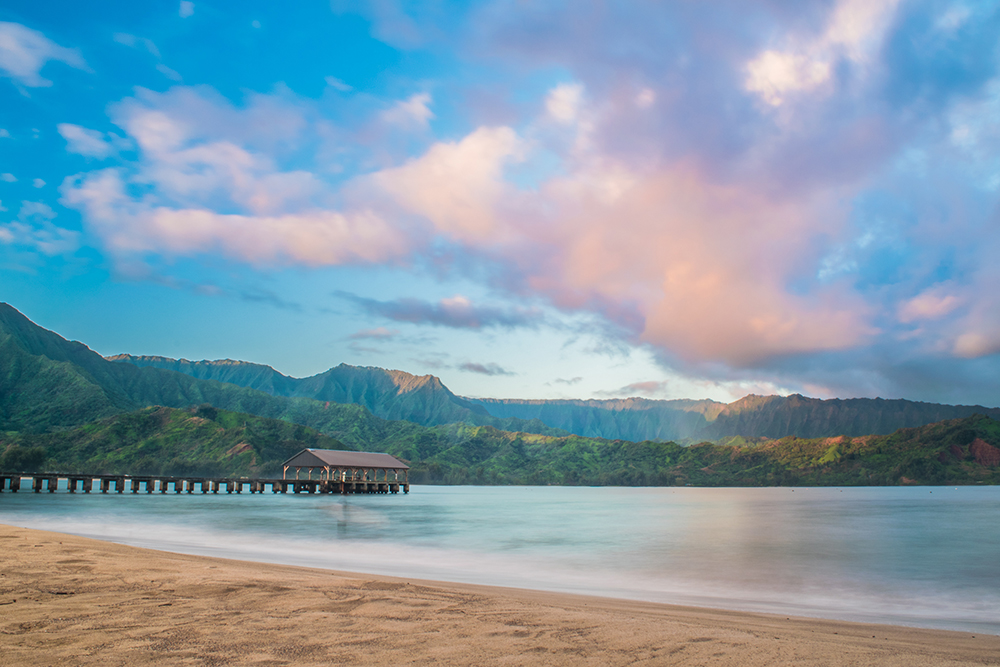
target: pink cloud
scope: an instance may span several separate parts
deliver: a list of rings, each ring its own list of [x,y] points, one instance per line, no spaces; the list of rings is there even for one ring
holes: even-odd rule
[[[309,266],[317,266],[359,262],[371,263],[389,261],[405,255],[409,250],[404,238],[386,222],[370,211],[343,214],[324,210],[316,210],[270,216],[222,214],[206,208],[171,208],[129,198],[118,170],[110,169],[66,178],[61,188],[63,204],[82,211],[95,231],[102,236],[110,249],[118,254],[155,253],[170,255],[187,255],[217,252],[232,258],[259,265],[298,263]]]

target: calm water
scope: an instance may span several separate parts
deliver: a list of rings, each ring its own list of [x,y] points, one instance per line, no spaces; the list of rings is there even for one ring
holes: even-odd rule
[[[0,523],[58,531],[170,551],[402,576],[582,593],[661,602],[1000,633],[1000,487],[825,488],[713,489],[685,488],[463,487],[414,486],[409,496],[210,495],[11,493],[0,494]]]

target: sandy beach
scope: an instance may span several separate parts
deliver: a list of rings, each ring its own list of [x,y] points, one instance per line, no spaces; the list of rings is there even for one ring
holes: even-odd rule
[[[402,579],[166,553],[55,533],[0,525],[0,665],[314,665],[347,664],[538,665],[1000,665],[1000,637],[995,636],[702,609],[532,591]]]

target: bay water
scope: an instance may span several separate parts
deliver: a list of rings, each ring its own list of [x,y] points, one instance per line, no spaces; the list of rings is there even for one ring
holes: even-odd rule
[[[725,488],[491,487],[413,485],[409,495],[207,494],[87,494],[11,492],[0,493],[0,523],[56,531],[167,551],[407,577],[588,594],[658,602],[1000,634],[1000,487]]]

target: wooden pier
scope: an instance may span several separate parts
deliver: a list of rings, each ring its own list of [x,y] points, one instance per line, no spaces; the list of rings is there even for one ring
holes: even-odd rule
[[[95,475],[56,473],[23,474],[19,473],[0,473],[0,493],[26,491],[55,493],[62,479],[66,481],[65,487],[68,493],[114,492],[120,494],[128,490],[132,493],[189,493],[216,494],[220,492],[242,494],[245,490],[252,494],[270,492],[275,493],[344,494],[362,494],[409,493],[409,483],[400,481],[364,479],[362,474],[353,479],[348,474],[345,479],[333,480],[321,479],[213,478],[186,476],[155,476]]]
[[[105,494],[112,490],[119,495],[129,489],[132,493],[194,493],[196,489],[203,494],[224,492],[241,494],[246,488],[251,494],[267,492],[269,486],[272,493],[347,494],[395,494],[402,490],[404,494],[409,493],[408,466],[389,454],[332,450],[305,449],[283,463],[283,478],[266,478],[130,475],[95,475],[71,473],[0,473],[0,493],[7,491],[16,493],[21,490],[23,479],[30,479],[30,491],[54,493],[58,488],[60,480],[66,480],[68,493],[90,493],[96,489]],[[295,479],[287,479],[289,472],[294,469]]]

